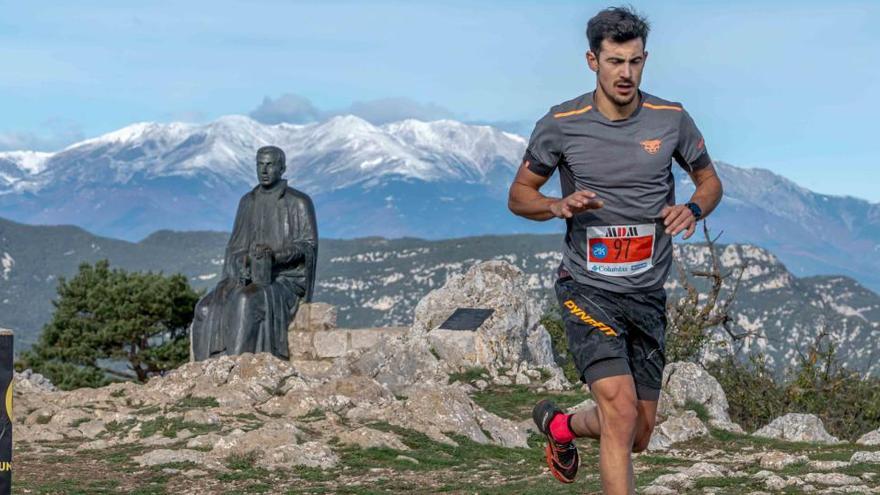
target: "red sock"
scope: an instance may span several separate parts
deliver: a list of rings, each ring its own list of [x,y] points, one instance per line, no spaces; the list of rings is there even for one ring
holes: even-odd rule
[[[569,419],[570,415],[559,413],[551,420],[549,428],[551,436],[555,442],[562,444],[570,442],[574,440],[575,436],[569,425]]]

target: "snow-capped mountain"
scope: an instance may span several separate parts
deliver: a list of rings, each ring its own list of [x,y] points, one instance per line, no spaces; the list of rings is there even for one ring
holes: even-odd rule
[[[255,182],[254,153],[260,146],[271,144],[279,146],[288,154],[288,175],[302,190],[316,194],[360,184],[374,184],[388,176],[427,181],[458,180],[469,182],[484,182],[495,166],[515,164],[522,155],[526,139],[485,126],[471,126],[449,120],[430,122],[407,120],[379,127],[354,116],[338,116],[324,122],[306,125],[263,125],[245,116],[227,116],[205,125],[138,123],[99,137],[77,143],[57,153],[43,153],[26,151],[0,152],[3,173],[0,194],[15,192],[43,192],[59,182],[84,186],[94,183],[133,185],[139,181],[175,177],[199,177],[205,180],[248,186]]]
[[[423,235],[434,230],[413,229],[410,224],[428,221],[426,217],[412,218],[422,206],[409,204],[415,200],[432,202],[431,210],[444,210],[435,203],[468,202],[470,198],[484,200],[487,188],[497,198],[502,189],[494,187],[508,178],[526,146],[524,138],[486,126],[471,126],[452,121],[423,122],[408,120],[379,127],[353,116],[342,116],[311,125],[263,125],[244,116],[227,116],[205,125],[139,123],[96,138],[77,143],[57,153],[0,152],[0,204],[6,217],[29,223],[78,225],[100,234],[129,239],[141,238],[160,228],[229,230],[238,198],[255,184],[254,153],[261,145],[274,144],[284,149],[288,157],[287,177],[292,185],[312,195],[321,213],[321,234],[333,237],[363,235]],[[456,229],[439,229],[435,235],[455,235]],[[434,183],[447,186],[435,190]]]
[[[205,125],[140,123],[74,145],[54,153],[22,151],[0,153],[0,216],[30,224],[74,224],[103,235],[136,241],[159,229],[229,231],[239,197],[255,184],[254,155],[258,147],[272,143],[285,149],[288,157],[288,181],[314,198],[322,237],[411,236],[433,239],[488,234],[561,232],[562,222],[531,222],[512,216],[506,209],[507,188],[525,149],[527,139],[487,126],[468,125],[449,120],[426,122],[407,120],[377,127],[355,116],[341,116],[310,125],[265,125],[243,116],[227,116]],[[816,194],[766,170],[740,168],[716,162],[725,186],[725,200],[709,221],[715,231],[724,230],[723,242],[742,242],[769,248],[797,275],[846,274],[877,290],[880,286],[880,206],[860,199]],[[676,165],[679,201],[687,198],[693,187]]]

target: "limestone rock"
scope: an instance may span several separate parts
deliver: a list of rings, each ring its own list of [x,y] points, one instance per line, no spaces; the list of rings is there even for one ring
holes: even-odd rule
[[[865,463],[880,464],[880,451],[858,451],[853,454],[850,459],[850,464]]]
[[[208,411],[198,409],[194,409],[185,412],[183,416],[183,421],[187,423],[192,423],[204,425],[217,425],[221,424],[221,419],[218,414]]]
[[[156,466],[166,464],[182,462],[190,462],[217,470],[222,470],[223,466],[216,460],[207,455],[206,453],[187,449],[174,450],[166,449],[157,449],[132,458],[131,459],[143,467]]]
[[[562,375],[562,370],[555,362],[549,335],[540,323],[542,313],[539,303],[529,295],[527,282],[521,270],[506,262],[496,260],[476,264],[464,274],[450,277],[444,286],[427,294],[414,309],[413,336],[424,336],[445,363],[454,369],[480,366],[488,369],[493,376],[497,376],[500,370],[508,368],[514,363],[524,363],[530,368],[543,368],[554,375]],[[458,308],[487,308],[495,311],[475,332],[442,330],[437,328]]]
[[[82,423],[84,421],[89,421],[93,419],[93,415],[82,410],[78,409],[62,409],[54,414],[48,424],[52,426],[63,426],[67,427]]]
[[[100,420],[93,420],[80,424],[76,427],[81,433],[84,438],[93,439],[106,430],[106,426],[104,422]]]
[[[698,462],[678,473],[673,473],[662,475],[657,478],[652,482],[652,486],[661,486],[675,490],[674,494],[686,490],[694,485],[695,481],[702,478],[710,478],[721,477],[730,475],[730,471],[719,465],[703,462]],[[658,491],[658,493],[669,493],[664,491]]]
[[[781,491],[785,489],[788,485],[785,479],[777,475],[770,475],[764,479],[764,483],[767,488],[774,491]]]
[[[850,462],[845,461],[829,460],[812,460],[814,461],[809,461],[808,466],[811,470],[822,471],[832,471],[844,468],[850,465]]]
[[[410,448],[404,444],[396,434],[389,432],[385,432],[366,427],[362,427],[349,431],[343,431],[338,434],[339,441],[344,444],[357,445],[363,448],[381,447],[404,451],[410,450]]]
[[[531,380],[528,376],[523,373],[518,373],[515,378],[515,383],[518,385],[527,385],[531,384]]]
[[[641,492],[645,495],[677,495],[679,492],[665,486],[652,484],[648,486]]]
[[[710,419],[721,424],[732,423],[728,414],[728,404],[725,393],[716,379],[696,363],[686,362],[677,362],[666,365],[664,372],[662,390],[667,393],[673,405],[678,408],[684,407],[686,403],[690,401],[701,404],[706,408]]]
[[[259,467],[270,469],[283,469],[292,466],[301,466],[327,469],[335,466],[339,461],[338,456],[326,445],[314,441],[301,444],[291,444],[281,445],[265,450],[263,455],[259,457],[256,463]]]
[[[880,445],[880,428],[867,433],[863,435],[857,440],[856,439],[856,444],[873,446],[874,445]]]
[[[349,361],[349,368],[352,374],[361,375],[372,378],[385,385],[397,395],[414,383],[446,383],[447,375],[443,370],[440,363],[424,339],[400,337],[400,338],[382,338],[377,345],[352,356]]]
[[[672,444],[689,440],[701,436],[707,435],[709,432],[705,425],[699,419],[694,411],[684,411],[679,415],[670,418],[656,427],[648,446],[648,450],[667,450]]]
[[[816,416],[811,414],[789,413],[772,421],[771,423],[765,426],[754,433],[755,436],[785,440],[789,441],[812,442],[830,444],[839,443],[839,440],[827,433],[820,419]]]
[[[250,407],[256,403],[264,402],[275,395],[282,395],[291,389],[306,390],[310,386],[289,362],[279,359],[268,353],[251,354],[247,353],[239,356],[224,356],[203,361],[187,363],[163,377],[151,379],[140,394],[150,401],[160,404],[179,401],[188,396],[214,397],[221,407],[232,408]]]
[[[803,478],[806,483],[817,484],[829,486],[837,486],[856,485],[862,481],[857,477],[839,473],[808,473]]]
[[[697,462],[683,471],[686,474],[693,479],[708,478],[723,477],[729,475],[729,470],[719,465],[705,462]]]
[[[396,420],[400,426],[418,430],[418,425],[424,425],[429,429],[441,432],[452,431],[458,432],[478,443],[489,443],[493,441],[507,447],[527,447],[527,435],[511,422],[486,411],[474,403],[466,393],[456,387],[431,387],[419,385],[411,388],[400,418]],[[487,433],[492,437],[487,437]]]
[[[44,425],[16,425],[13,437],[13,442],[37,442],[41,441],[48,442],[54,442],[63,440],[64,436],[55,429],[48,428]]]
[[[792,464],[805,463],[810,459],[806,456],[802,455],[797,456],[777,451],[772,451],[761,456],[759,464],[763,469],[780,470]]]
[[[669,474],[665,474],[658,477],[653,481],[653,485],[657,486],[661,486],[676,490],[674,493],[679,493],[679,490],[685,490],[693,486],[694,482],[686,473],[671,473]]]
[[[45,392],[53,392],[57,390],[50,380],[39,373],[35,373],[29,368],[21,372],[14,372],[14,382],[13,389],[24,394],[31,394]]]
[[[593,399],[589,398],[576,405],[569,407],[566,411],[566,413],[571,414],[584,409],[588,409],[597,406],[596,402]]]
[[[299,439],[303,434],[301,430],[289,422],[275,422],[267,424],[260,428],[246,432],[234,433],[221,438],[214,446],[214,450],[217,455],[223,456],[233,453],[239,453],[256,452],[263,453],[280,446],[291,445],[296,445],[300,443]]]

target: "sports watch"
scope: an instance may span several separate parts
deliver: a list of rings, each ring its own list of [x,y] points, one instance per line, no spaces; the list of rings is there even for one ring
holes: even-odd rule
[[[702,211],[699,205],[694,202],[689,202],[684,205],[692,212],[696,220],[700,220],[702,216]]]

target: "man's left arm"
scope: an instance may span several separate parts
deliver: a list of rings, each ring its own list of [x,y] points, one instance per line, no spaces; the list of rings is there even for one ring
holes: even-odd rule
[[[669,205],[663,208],[661,214],[663,218],[666,233],[674,236],[684,231],[683,239],[687,239],[693,235],[696,227],[696,222],[708,216],[716,207],[720,201],[723,194],[722,184],[717,174],[707,151],[703,137],[690,115],[682,108],[679,129],[679,138],[673,157],[683,169],[687,171],[695,186],[695,191],[688,203],[681,205]],[[697,207],[688,206],[692,203]],[[695,212],[699,213],[698,217]]]
[[[683,205],[666,206],[662,213],[667,233],[674,237],[684,230],[686,232],[681,239],[687,239],[692,236],[695,230],[697,221],[702,219],[709,215],[719,204],[723,194],[723,187],[713,165],[709,164],[708,166],[689,172],[691,178],[696,188],[688,203],[695,203],[701,211],[700,217],[696,219],[690,207]]]

